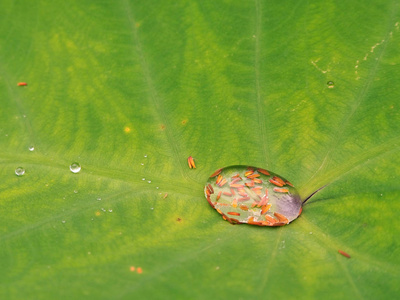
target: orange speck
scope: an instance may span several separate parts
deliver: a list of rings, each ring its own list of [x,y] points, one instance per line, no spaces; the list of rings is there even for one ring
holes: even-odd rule
[[[222,170],[222,168],[217,170],[209,177],[214,177],[220,174]]]
[[[166,126],[162,124],[161,126],[160,124],[160,129],[163,130],[167,127]]]
[[[259,168],[258,170],[257,168],[258,172],[259,172],[263,174],[269,176],[267,175],[271,175],[270,174],[267,170]]]
[[[182,121],[181,124],[184,125],[188,122],[187,121],[186,119]]]
[[[261,214],[265,214],[270,209],[272,205],[270,204],[266,205],[263,205],[262,207]]]
[[[102,215],[101,214],[100,211],[96,211],[95,215],[98,216]]]
[[[164,199],[167,198],[168,194],[169,193],[165,193],[165,195],[163,197]]]
[[[234,212],[227,212],[227,214],[232,215],[240,216],[240,213]]]
[[[351,258],[351,256],[347,253],[341,250],[338,250],[339,253],[344,256],[348,258]]]
[[[137,268],[137,273],[140,274],[142,274],[142,268],[140,267]]]
[[[232,202],[232,204],[231,202],[232,207],[236,208],[238,204],[237,203],[237,199],[235,198]]]
[[[131,272],[134,272],[135,271],[135,267],[133,266],[131,266],[130,269]]]
[[[188,164],[190,169],[195,168],[196,168],[193,157],[191,156],[189,156],[188,159]]]
[[[125,127],[124,130],[124,132],[128,133],[132,130],[128,127]]]
[[[288,224],[289,222],[289,220],[283,215],[279,213],[275,212],[274,211],[274,216],[278,218],[277,219],[280,221],[278,222],[284,222],[282,223]]]
[[[21,86],[27,86],[27,83],[25,82],[20,82],[16,85]]]
[[[288,193],[290,191],[288,189],[282,188],[274,188],[273,190],[276,192],[284,193]]]
[[[284,186],[283,185],[282,183],[276,180],[272,179],[270,179],[269,182],[280,187]]]

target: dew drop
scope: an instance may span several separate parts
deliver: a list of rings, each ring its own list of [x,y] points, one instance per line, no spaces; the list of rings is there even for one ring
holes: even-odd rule
[[[152,208],[149,209],[154,210],[153,206]]]
[[[329,81],[327,82],[328,88],[333,88],[334,86],[334,82],[333,81]]]
[[[143,165],[145,164],[141,163],[142,166],[145,166]]]
[[[21,167],[19,167],[15,169],[15,174],[18,176],[23,176],[25,173],[25,169]]]
[[[204,190],[206,198],[210,205],[220,213],[224,219],[234,224],[240,224],[245,223],[260,226],[282,226],[288,224],[300,215],[302,206],[302,201],[297,191],[289,181],[274,173],[261,168],[239,165],[237,166],[231,166],[218,170],[212,174],[208,180]]]
[[[74,190],[75,195],[77,193],[79,192],[76,190]]]
[[[111,213],[113,210],[111,209],[107,210]]]
[[[67,222],[64,220],[60,221],[64,224]]]
[[[30,146],[29,149],[29,151],[32,151],[30,152],[34,151],[34,146]]]
[[[150,179],[148,182],[149,183],[151,183]]]
[[[145,181],[145,178],[142,178],[142,181]]]
[[[147,158],[147,155],[144,155],[144,158]]]
[[[75,162],[71,164],[70,167],[71,172],[75,173],[79,173],[81,169],[81,167],[79,163]]]
[[[96,199],[99,201],[103,200],[99,197]]]

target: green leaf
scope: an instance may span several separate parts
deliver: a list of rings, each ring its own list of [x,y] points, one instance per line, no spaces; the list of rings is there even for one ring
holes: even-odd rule
[[[265,298],[394,299],[400,292],[399,196],[400,148],[399,82],[400,14],[398,1],[234,1],[22,1],[3,0],[0,5],[0,102],[0,206],[0,298],[5,299],[150,299],[233,299]],[[289,225],[278,228],[244,225],[234,226],[223,220],[204,198],[203,185],[215,169],[236,164],[253,165],[271,170],[290,180],[304,197],[323,185],[330,184],[307,203],[300,218]],[[83,169],[75,175],[68,169],[72,162],[78,162]],[[197,169],[188,169],[187,156],[194,156]],[[18,166],[27,170],[22,177],[14,174]],[[337,250],[347,251],[351,258],[340,255]],[[26,82],[28,86],[17,86],[17,82]]]

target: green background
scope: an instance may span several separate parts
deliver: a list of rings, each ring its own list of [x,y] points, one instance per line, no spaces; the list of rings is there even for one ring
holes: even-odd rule
[[[393,299],[400,294],[399,147],[400,13],[398,1],[224,1],[220,0],[174,1],[50,1],[2,0],[0,7],[0,299],[65,299],[80,298],[103,299],[231,299],[268,298]],[[300,218],[281,228],[229,225],[209,205],[203,196],[203,184],[215,169],[236,164],[246,164],[266,168],[290,180],[304,197],[324,184],[331,184],[306,204]],[[69,165],[77,160],[83,168],[77,175],[69,171]],[[192,155],[198,169],[188,169],[186,158]],[[13,172],[19,166],[25,167],[26,175],[18,177]],[[129,270],[131,266],[143,268],[141,274]],[[350,259],[338,254],[339,249],[351,254]],[[28,82],[26,87],[18,87],[17,82]],[[334,88],[328,88],[327,81],[334,81]]]

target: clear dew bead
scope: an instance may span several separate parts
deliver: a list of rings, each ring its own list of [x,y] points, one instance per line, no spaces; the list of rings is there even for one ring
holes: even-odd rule
[[[15,169],[15,174],[18,176],[23,176],[25,173],[25,169],[21,167],[19,167]]]
[[[70,166],[70,168],[71,172],[75,173],[79,173],[81,169],[81,167],[79,163],[75,162],[76,163],[72,163]]]

